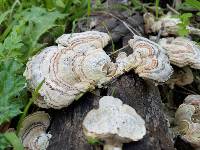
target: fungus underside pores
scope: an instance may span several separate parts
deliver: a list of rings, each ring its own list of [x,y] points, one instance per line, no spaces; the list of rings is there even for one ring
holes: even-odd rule
[[[172,68],[164,51],[159,45],[145,38],[135,35],[129,42],[130,47],[133,49],[133,53],[128,56],[119,54],[115,62],[112,62],[110,58],[103,49],[108,43],[110,39],[109,35],[106,33],[95,31],[87,31],[80,33],[64,34],[56,40],[58,46],[47,47],[39,53],[31,58],[28,63],[24,75],[27,79],[28,85],[31,90],[35,89],[40,82],[44,79],[46,80],[39,91],[40,97],[35,102],[39,107],[60,109],[69,105],[87,91],[92,90],[97,86],[101,87],[102,84],[105,83],[131,69],[134,69],[137,74],[141,77],[154,80],[158,82],[164,82],[169,78],[172,73]]]
[[[94,109],[89,112],[84,119],[83,124],[83,131],[86,137],[88,138],[97,139],[104,142],[104,150],[122,150],[122,147],[123,143],[128,143],[132,141],[137,141],[143,138],[146,133],[145,123],[141,116],[136,113],[135,109],[129,106],[130,105],[123,104],[121,100],[117,98],[115,98],[111,96],[103,96],[99,101],[99,107],[98,109]]]

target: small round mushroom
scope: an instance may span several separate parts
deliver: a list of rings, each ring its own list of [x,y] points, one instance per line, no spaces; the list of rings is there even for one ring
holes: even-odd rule
[[[180,37],[174,38],[170,37],[172,38],[162,38],[159,42],[160,45],[166,50],[167,54],[169,57],[170,62],[175,65],[179,67],[189,66],[196,69],[200,69],[200,46],[195,43],[196,42],[189,40],[191,39]]]
[[[99,103],[99,107],[100,108],[91,110],[86,116],[83,122],[83,129],[84,133],[87,138],[97,139],[105,142],[104,149],[105,150],[122,150],[122,147],[123,143],[128,143],[132,141],[137,141],[143,138],[146,133],[145,123],[143,119],[136,112],[133,108],[125,104],[123,104],[121,100],[117,98],[115,98],[111,96],[105,96],[100,99]]]
[[[133,53],[128,56],[125,56],[125,54],[119,54],[119,55],[116,62],[120,68],[122,68],[126,71],[132,69],[141,77],[153,80],[159,82],[163,82],[168,80],[173,72],[173,70],[169,62],[169,60],[165,52],[165,50],[156,43],[151,41],[146,38],[140,36],[134,35],[134,39],[130,39],[128,43],[133,50]]]
[[[46,113],[42,111],[37,111],[39,112],[36,112],[27,116],[23,121],[21,125],[21,127],[19,131],[19,136],[21,139],[24,147],[28,150],[46,150],[47,146],[48,148],[50,137],[51,139],[51,134],[47,133],[46,132],[46,131],[50,124],[50,116]]]

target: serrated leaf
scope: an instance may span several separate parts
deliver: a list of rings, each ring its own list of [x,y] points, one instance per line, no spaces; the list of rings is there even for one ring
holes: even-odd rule
[[[42,47],[42,45],[38,43],[40,41],[38,41],[41,36],[49,30],[56,26],[58,26],[56,23],[56,21],[64,19],[67,15],[68,14],[63,14],[56,10],[49,12],[45,9],[40,7],[33,6],[32,8],[25,9],[25,10],[15,15],[15,17],[18,21],[19,19],[18,25],[13,26],[13,30],[22,35],[23,35],[22,39],[25,44],[25,50],[24,54],[27,54],[27,57],[33,56],[31,55],[35,53],[35,51],[36,51]]]
[[[4,122],[9,121],[12,117],[16,116],[21,113],[21,110],[20,110],[23,106],[23,105],[22,101],[18,99],[18,97],[21,91],[24,89],[25,85],[25,80],[23,76],[18,74],[22,66],[22,64],[14,60],[10,59],[0,63],[0,106],[0,124],[2,124]]]
[[[13,58],[15,59],[17,58],[23,54],[21,50],[21,48],[23,45],[22,41],[21,36],[19,36],[14,30],[13,33],[12,31],[4,41],[3,43],[0,43],[0,57],[1,55],[2,59],[6,60],[5,59]]]

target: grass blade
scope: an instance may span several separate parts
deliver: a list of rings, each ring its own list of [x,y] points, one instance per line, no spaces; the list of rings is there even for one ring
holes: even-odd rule
[[[156,19],[158,19],[158,17],[159,11],[158,13],[159,9],[159,0],[156,0]]]
[[[44,79],[38,86],[35,90],[32,95],[32,98],[30,99],[28,103],[24,109],[24,110],[21,116],[17,126],[17,135],[18,135],[20,127],[21,127],[22,122],[26,116],[30,107],[37,98],[39,95],[39,93],[38,93],[44,82]]]
[[[87,13],[89,17],[91,13],[91,0],[88,0]]]

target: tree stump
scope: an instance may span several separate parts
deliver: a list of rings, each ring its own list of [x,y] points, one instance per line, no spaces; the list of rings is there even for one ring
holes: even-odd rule
[[[129,144],[124,144],[123,149],[126,150],[173,150],[173,142],[169,134],[167,124],[161,107],[162,104],[158,88],[150,81],[146,81],[140,78],[132,71],[119,77],[113,81],[108,85],[102,89],[98,89],[93,93],[87,93],[81,98],[68,107],[61,110],[50,110],[50,114],[52,118],[51,125],[49,131],[52,135],[52,139],[50,140],[50,144],[47,150],[101,150],[103,146],[97,145],[90,145],[83,134],[82,127],[82,123],[84,118],[89,111],[94,108],[98,108],[98,104],[99,100],[102,96],[111,95],[115,97],[120,98],[124,103],[129,105],[135,109],[140,116],[145,120],[145,124],[147,129],[147,133],[143,139],[137,142],[127,143]],[[121,47],[127,44],[127,40],[131,38],[132,36],[127,28],[123,24],[120,20],[123,20],[132,26],[136,30],[141,33],[143,33],[143,23],[142,16],[138,13],[134,12],[130,13],[126,11],[117,10],[113,12],[108,12],[113,14],[118,17],[114,17],[104,12],[96,12],[90,16],[89,21],[81,22],[78,23],[78,31],[92,30],[90,29],[101,31],[108,32],[112,37],[114,44],[116,44],[116,47]],[[113,0],[107,4],[115,2]],[[112,48],[108,46],[108,50]],[[118,0],[117,0],[117,2],[123,2]]]

